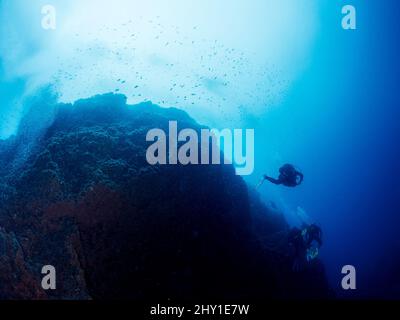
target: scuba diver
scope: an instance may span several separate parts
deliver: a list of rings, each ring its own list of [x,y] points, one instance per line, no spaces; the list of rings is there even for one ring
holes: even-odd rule
[[[279,170],[279,174],[280,172],[278,179],[273,178],[266,175],[264,175],[258,186],[258,187],[266,180],[267,180],[274,184],[279,185],[283,185],[287,187],[294,187],[299,186],[302,182],[304,177],[302,173],[297,170],[296,169],[293,165],[289,164],[284,164]]]
[[[306,225],[304,224],[301,229],[296,228],[296,227],[291,230],[288,235],[288,243],[293,247],[294,251],[294,257],[293,270],[295,271],[299,270],[302,265],[305,265],[305,262],[309,263],[316,258],[319,254],[319,249],[322,245],[322,231],[320,227],[315,224]]]
[[[312,225],[305,226],[305,235],[306,235],[305,239],[307,246],[310,246],[311,245],[313,241],[316,241],[317,242],[319,247],[323,246],[322,245],[322,231],[320,227],[315,224],[310,224]]]

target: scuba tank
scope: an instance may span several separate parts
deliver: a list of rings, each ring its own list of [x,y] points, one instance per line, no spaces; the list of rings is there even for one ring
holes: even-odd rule
[[[319,253],[319,244],[315,241],[313,241],[310,247],[307,249],[306,254],[306,258],[307,262],[311,262],[313,260],[318,257]]]

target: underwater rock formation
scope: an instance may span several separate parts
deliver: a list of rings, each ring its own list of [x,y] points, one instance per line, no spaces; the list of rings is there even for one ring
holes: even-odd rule
[[[56,105],[50,123],[30,137],[30,131],[21,129],[19,135],[0,143],[0,299],[131,299],[161,301],[169,299],[173,300],[219,299],[318,298],[331,297],[321,263],[317,261],[303,272],[293,272],[290,260],[284,250],[288,227],[282,215],[267,207],[234,171],[231,165],[184,166],[180,165],[150,166],[146,161],[146,132],[154,127],[168,130],[168,121],[178,121],[180,127],[200,130],[200,126],[184,112],[176,109],[164,109],[150,103],[128,106],[124,96],[108,94],[77,102],[72,105]],[[44,291],[41,287],[41,268],[45,265],[54,265],[57,271],[57,290]]]

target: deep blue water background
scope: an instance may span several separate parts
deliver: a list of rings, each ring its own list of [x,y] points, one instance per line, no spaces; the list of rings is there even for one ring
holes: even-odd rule
[[[399,80],[400,72],[399,64],[400,4],[387,1],[351,1],[357,8],[357,31],[344,31],[337,22],[337,14],[344,3],[325,1],[321,13],[321,23],[313,55],[309,66],[280,107],[266,115],[264,119],[258,119],[257,136],[262,145],[257,148],[257,171],[261,174],[264,168],[277,171],[277,163],[270,164],[273,156],[270,146],[279,146],[282,157],[288,162],[296,163],[305,173],[304,185],[295,190],[281,190],[281,195],[290,207],[300,206],[323,227],[325,244],[322,252],[331,284],[339,296],[350,297],[400,297],[400,203],[400,177],[399,148],[400,126]],[[343,291],[340,286],[342,265],[353,264],[357,271],[357,290],[350,292]],[[263,197],[267,198],[272,186],[264,186]]]

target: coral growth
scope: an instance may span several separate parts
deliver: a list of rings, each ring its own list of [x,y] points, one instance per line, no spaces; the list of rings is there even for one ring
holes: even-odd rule
[[[127,299],[150,300],[176,299],[187,300],[204,298],[233,299],[255,299],[309,297],[328,297],[330,292],[320,263],[301,273],[294,273],[284,249],[277,247],[284,247],[287,226],[282,216],[265,206],[229,165],[187,166],[150,166],[146,161],[145,155],[148,144],[145,138],[147,130],[158,127],[167,129],[168,121],[177,121],[182,127],[201,128],[185,113],[175,109],[163,109],[150,103],[128,106],[124,96],[108,94],[77,102],[73,105],[57,105],[53,121],[34,136],[35,142],[27,141],[28,131],[0,144],[1,181],[0,191],[0,299]],[[40,286],[42,265],[55,265],[57,272],[57,290],[44,291]],[[17,160],[25,146],[24,161]]]

